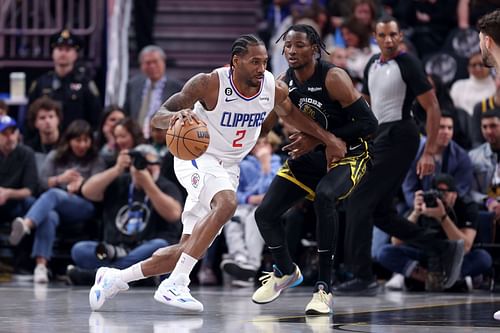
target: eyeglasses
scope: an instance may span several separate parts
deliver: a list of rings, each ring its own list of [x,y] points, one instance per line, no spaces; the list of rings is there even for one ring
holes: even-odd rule
[[[472,63],[468,65],[468,66],[472,68],[476,67],[481,68],[485,67],[483,63]]]

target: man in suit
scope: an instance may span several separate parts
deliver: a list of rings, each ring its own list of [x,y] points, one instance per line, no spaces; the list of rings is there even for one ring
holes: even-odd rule
[[[149,139],[150,133],[150,119],[168,97],[181,90],[183,84],[166,76],[166,55],[160,47],[153,45],[149,45],[142,49],[139,55],[139,60],[141,73],[131,78],[127,85],[127,92],[124,107],[125,113],[135,120],[141,125],[145,137]]]

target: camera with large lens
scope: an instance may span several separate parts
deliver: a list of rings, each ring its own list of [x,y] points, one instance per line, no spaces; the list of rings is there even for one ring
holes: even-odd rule
[[[143,154],[143,153],[140,152],[135,150],[132,150],[128,152],[128,153],[132,159],[132,163],[134,167],[138,170],[142,170],[144,169],[150,164]]]
[[[435,189],[433,189],[423,192],[423,199],[426,206],[430,208],[439,206],[438,205],[437,202],[437,198],[442,198],[441,193],[441,192]]]
[[[127,249],[124,248],[124,247],[112,245],[105,242],[100,242],[97,246],[95,251],[96,257],[100,260],[110,260],[112,261],[121,258],[125,257],[128,253]]]

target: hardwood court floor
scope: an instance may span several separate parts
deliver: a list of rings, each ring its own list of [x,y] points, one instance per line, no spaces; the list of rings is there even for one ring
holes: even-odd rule
[[[335,313],[334,317],[322,316],[313,317],[303,315],[304,308],[311,296],[311,287],[300,287],[286,292],[275,302],[265,305],[254,305],[250,299],[253,289],[233,289],[226,287],[193,287],[192,292],[205,306],[205,311],[200,314],[185,313],[156,302],[153,298],[154,288],[132,288],[128,291],[120,294],[105,304],[101,312],[91,312],[88,303],[88,288],[67,287],[63,285],[35,286],[28,284],[2,283],[0,287],[0,332],[38,333],[53,332],[125,333],[132,332],[170,332],[177,333],[200,332],[233,332],[238,333],[263,332],[267,333],[290,332],[309,332],[313,333],[334,332],[396,332],[400,333],[413,332],[500,332],[500,322],[492,318],[493,313],[500,308],[500,294],[477,292],[465,294],[385,292],[375,297],[335,297]]]

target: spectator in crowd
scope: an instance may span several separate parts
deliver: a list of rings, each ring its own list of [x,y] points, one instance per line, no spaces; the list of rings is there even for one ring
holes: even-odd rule
[[[469,58],[468,65],[469,78],[456,81],[451,87],[450,94],[455,106],[464,109],[471,117],[473,114],[473,109],[476,103],[494,94],[496,89],[494,79],[490,73],[490,69],[483,65],[481,53],[480,52],[474,54]]]
[[[19,142],[19,130],[17,127],[16,121],[7,115],[4,115],[0,117],[0,217],[3,222],[12,220],[16,216],[24,214],[33,202],[37,189],[38,179],[34,153],[32,149],[20,143]]]
[[[448,174],[440,174],[435,177],[433,188],[436,192],[430,193],[419,190],[415,192],[413,210],[407,220],[429,228],[435,229],[443,239],[455,240],[462,239],[465,245],[465,254],[461,270],[461,277],[469,276],[474,277],[488,272],[492,264],[492,259],[489,253],[483,249],[472,249],[477,227],[477,206],[473,203],[466,204],[458,193],[453,177]],[[426,283],[426,291],[440,291],[444,288],[441,278],[437,275],[431,274],[427,269],[428,265],[432,265],[431,260],[424,251],[406,244],[395,238],[392,245],[386,245],[380,250],[378,260],[382,265],[391,271],[415,280]]]
[[[80,187],[90,176],[103,170],[105,166],[103,161],[98,155],[94,145],[93,132],[89,124],[83,120],[75,120],[65,131],[56,150],[51,151],[47,157],[42,169],[40,182],[42,189],[46,190],[31,207],[24,217],[17,217],[13,222],[9,240],[12,245],[17,245],[25,235],[30,234],[33,229],[35,233],[35,239],[32,252],[32,256],[36,258],[36,267],[34,273],[34,283],[47,283],[49,279],[47,265],[52,255],[52,249],[55,239],[57,225],[61,223],[70,224],[74,226],[82,225],[94,215],[94,205],[80,195]]]
[[[144,137],[139,124],[132,119],[128,117],[126,117],[116,123],[112,130],[117,149],[119,151],[126,149],[131,149],[136,146],[140,144],[145,143]]]
[[[347,50],[347,66],[350,70],[350,74],[357,80],[362,80],[364,75],[364,70],[367,63],[374,54],[380,51],[378,46],[370,43],[370,38],[372,34],[371,27],[363,24],[354,18],[343,23],[340,29],[344,40],[345,40],[345,46]]]
[[[443,112],[440,117],[438,134],[436,140],[436,153],[434,154],[435,166],[435,174],[445,173],[454,177],[456,190],[460,198],[466,199],[470,196],[470,192],[473,180],[473,175],[472,164],[467,152],[452,140],[454,127],[454,121],[451,114]],[[418,190],[422,190],[426,191],[431,189],[435,175],[427,175],[423,177],[419,177],[416,172],[416,164],[423,152],[427,138],[422,136],[420,139],[420,146],[417,155],[410,168],[402,185],[407,207],[413,209],[414,197],[414,193]]]
[[[481,131],[486,142],[479,146],[469,152],[469,156],[472,162],[474,179],[473,180],[471,193],[474,201],[491,212],[495,213],[495,220],[500,220],[500,205],[498,201],[500,198],[500,176],[497,171],[500,166],[498,160],[498,154],[500,151],[500,111],[496,110],[491,110],[481,114]]]
[[[397,5],[405,8],[397,9],[396,16],[402,21],[407,23],[412,29],[412,33],[410,39],[415,46],[421,59],[441,48],[444,43],[447,36],[452,29],[456,27],[456,16],[457,0],[443,0],[439,1],[433,0],[423,0],[421,1],[402,1]]]
[[[492,95],[482,100],[474,106],[472,118],[471,133],[473,144],[474,148],[475,147],[485,142],[481,130],[481,115],[485,112],[492,110],[500,111],[500,76],[498,73],[495,78],[495,84],[496,92]]]
[[[240,164],[240,177],[237,192],[238,205],[233,218],[224,226],[224,231],[229,257],[221,262],[221,268],[234,278],[233,285],[238,286],[253,286],[253,280],[261,264],[264,242],[257,227],[254,214],[268,188],[281,165],[281,160],[279,156],[272,153],[272,147],[266,137],[261,137],[251,152]]]
[[[0,116],[3,116],[8,114],[8,107],[7,103],[3,100],[0,100]]]
[[[166,144],[166,134],[167,130],[166,129],[162,129],[156,128],[153,126],[151,126],[150,131],[150,135],[149,142],[157,151],[161,158],[163,158],[168,151],[168,148]]]
[[[54,64],[54,70],[45,73],[33,82],[29,90],[29,103],[44,95],[62,103],[62,118],[61,129],[64,131],[70,123],[77,119],[84,119],[94,128],[96,129],[102,107],[98,90],[96,85],[85,68],[81,67],[75,65],[81,45],[80,39],[66,29],[51,37],[52,57]],[[34,134],[27,131],[26,136],[30,137]]]
[[[61,104],[46,96],[43,96],[34,101],[30,106],[28,112],[28,124],[29,128],[36,129],[36,133],[31,139],[31,140],[24,142],[29,146],[41,157],[37,157],[37,163],[40,168],[46,156],[51,150],[55,148],[59,141],[60,137],[60,128],[59,128],[62,118]]]
[[[175,93],[181,90],[183,84],[166,75],[166,54],[160,47],[153,45],[149,45],[142,49],[139,55],[139,61],[141,73],[131,78],[127,85],[127,92],[124,107],[125,114],[138,122],[142,129],[145,138],[149,138],[150,134],[150,119],[159,108],[162,102]]]
[[[110,105],[105,108],[100,121],[96,138],[96,145],[99,150],[99,155],[103,158],[105,162],[108,167],[114,165],[118,153],[116,145],[115,138],[113,134],[113,129],[117,122],[125,118],[124,112],[119,106],[115,105]]]
[[[130,155],[131,150],[124,149],[120,153],[114,166],[91,177],[82,188],[82,194],[89,200],[101,202],[103,207],[102,218],[104,233],[102,242],[88,241],[79,242],[72,247],[72,258],[77,268],[68,272],[71,279],[75,282],[82,281],[85,276],[92,276],[86,282],[92,282],[96,269],[102,266],[109,266],[122,269],[148,258],[158,249],[178,242],[182,227],[180,221],[182,196],[177,186],[160,175],[160,158],[157,152],[152,146],[143,144],[133,148],[134,156]],[[86,274],[86,270],[91,270],[91,274]],[[144,165],[138,162],[143,159]]]

